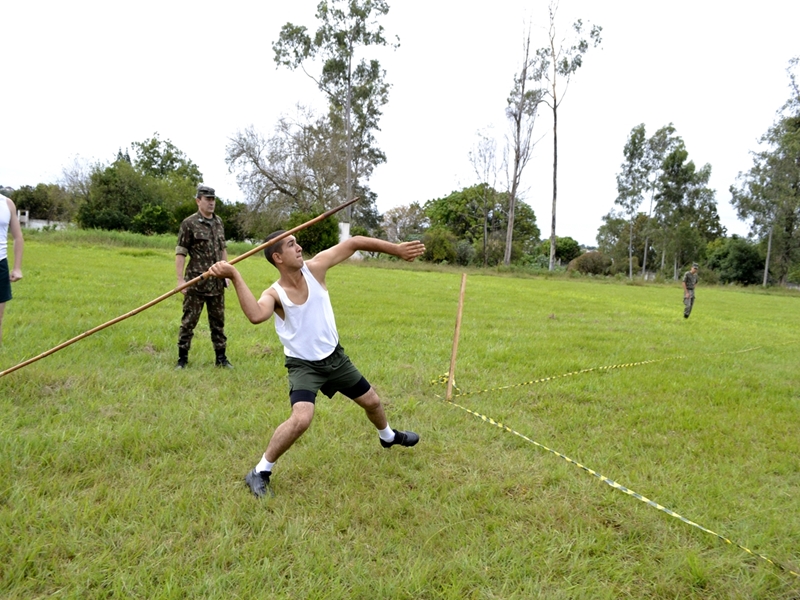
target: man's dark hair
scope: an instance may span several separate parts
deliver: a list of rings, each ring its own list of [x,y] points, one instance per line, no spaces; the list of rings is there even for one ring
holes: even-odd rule
[[[281,253],[283,244],[287,238],[283,238],[275,243],[268,246],[264,249],[265,258],[274,266],[276,266],[272,256],[274,252]],[[277,237],[286,232],[286,230],[279,230],[270,234],[265,238],[264,242],[267,242]]]

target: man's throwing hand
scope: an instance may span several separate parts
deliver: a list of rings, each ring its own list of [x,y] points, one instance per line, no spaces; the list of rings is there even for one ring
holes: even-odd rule
[[[235,275],[236,271],[235,267],[226,261],[220,261],[211,266],[208,272],[213,276],[217,278],[226,278],[230,279]]]
[[[399,252],[398,256],[403,259],[410,262],[422,255],[425,251],[425,245],[420,241],[416,240],[414,241],[404,242],[399,245]]]

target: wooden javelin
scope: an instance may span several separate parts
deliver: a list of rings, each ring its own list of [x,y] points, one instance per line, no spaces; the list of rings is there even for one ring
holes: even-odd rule
[[[0,378],[54,353],[101,330],[135,315],[149,308],[184,289],[189,287],[202,280],[209,278],[211,276],[208,271],[162,295],[146,304],[94,328],[89,330],[38,355],[0,372]],[[356,197],[292,229],[287,231],[239,256],[232,259],[229,263],[234,264],[297,232],[302,230],[330,216],[356,202],[360,198]]]

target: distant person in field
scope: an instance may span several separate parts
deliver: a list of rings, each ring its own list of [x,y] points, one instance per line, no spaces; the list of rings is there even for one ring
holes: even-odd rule
[[[14,201],[0,194],[0,345],[2,345],[2,326],[5,304],[12,299],[11,283],[22,279],[23,236]],[[14,252],[13,268],[9,271],[8,254],[8,237],[9,231],[14,241]]]
[[[280,278],[256,300],[238,271],[226,261],[211,266],[211,274],[219,278],[228,278],[232,281],[244,314],[254,324],[262,323],[274,315],[276,331],[283,345],[289,382],[290,417],[275,430],[260,461],[246,476],[245,482],[257,497],[273,495],[270,480],[275,463],[309,427],[314,416],[316,395],[319,390],[331,399],[338,391],[363,408],[367,417],[378,431],[380,443],[385,449],[396,445],[412,447],[420,440],[415,432],[392,429],[389,425],[379,396],[346,355],[340,343],[326,281],[327,271],[360,251],[386,253],[412,262],[426,250],[421,242],[415,241],[396,244],[374,238],[355,236],[319,253],[308,261],[304,261],[301,248],[294,236],[289,236],[267,247],[264,252],[267,260],[278,269]],[[266,242],[285,232],[279,231],[269,235]]]
[[[697,274],[699,266],[697,263],[693,263],[691,269],[684,274],[683,278],[684,302],[685,307],[684,312],[684,318],[688,319],[691,313],[693,307],[695,296],[695,288],[698,280],[698,276]]]
[[[201,184],[197,189],[196,200],[198,211],[185,219],[180,225],[176,250],[176,271],[178,287],[204,273],[216,262],[227,260],[227,254],[223,223],[219,217],[214,214],[216,197],[214,188]],[[210,277],[180,291],[184,294],[183,312],[179,334],[177,369],[186,368],[194,330],[200,318],[204,305],[206,306],[211,338],[216,357],[215,363],[217,367],[233,368],[226,355],[227,339],[224,332],[225,318],[224,294],[226,285],[224,280]],[[186,267],[187,254],[190,261]]]

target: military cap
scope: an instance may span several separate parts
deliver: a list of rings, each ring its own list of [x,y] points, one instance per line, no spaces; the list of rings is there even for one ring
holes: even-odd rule
[[[204,185],[198,185],[197,190],[196,198],[205,197],[210,197],[214,198],[216,197],[214,188]]]

